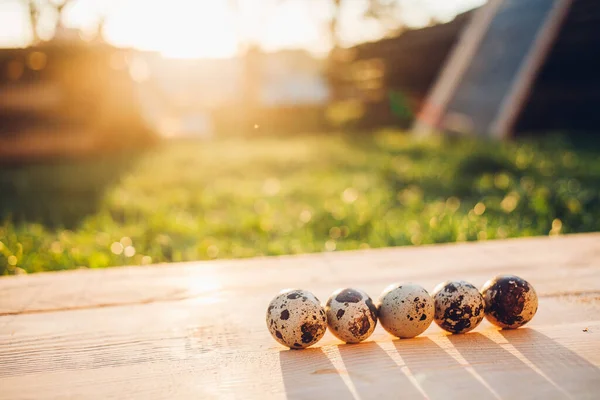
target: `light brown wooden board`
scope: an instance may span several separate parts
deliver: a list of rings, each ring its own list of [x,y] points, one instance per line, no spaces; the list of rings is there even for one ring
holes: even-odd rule
[[[309,398],[363,399],[398,398],[599,398],[600,390],[600,233],[550,238],[537,238],[270,258],[43,274],[0,279],[0,399],[38,398]],[[386,285],[396,281],[414,281],[429,290],[445,279],[466,279],[479,286],[491,276],[501,273],[514,273],[532,282],[540,297],[540,308],[534,320],[525,328],[514,331],[499,331],[485,321],[473,333],[449,336],[433,325],[419,339],[395,340],[379,327],[367,342],[357,345],[343,345],[329,333],[313,348],[301,351],[286,351],[269,336],[264,319],[267,303],[283,287],[301,287],[312,291],[323,301],[339,286],[361,287],[375,298]]]

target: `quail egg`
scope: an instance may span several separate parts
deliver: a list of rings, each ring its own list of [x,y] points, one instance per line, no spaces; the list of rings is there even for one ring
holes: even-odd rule
[[[419,285],[408,283],[406,284],[393,284],[384,289],[379,299],[378,310],[378,314],[381,325],[386,331],[395,336],[401,338],[412,338],[424,332],[430,325],[433,320],[434,314],[434,304],[433,300],[427,291]]]
[[[448,281],[438,285],[433,292],[433,297],[435,305],[435,310],[434,321],[443,329],[452,333],[464,333],[470,331],[480,324],[484,317],[484,305],[483,298],[475,286],[465,281]]]
[[[358,343],[369,337],[375,329],[377,322],[377,312],[376,308],[368,294],[360,290],[351,288],[337,289],[329,298],[326,304],[325,309],[328,325],[332,334],[341,340],[347,343]]]
[[[266,315],[266,322],[269,330],[274,339],[283,345],[293,349],[300,349],[308,347],[319,341],[326,332],[327,324],[325,312],[318,299],[309,291],[298,289],[287,289],[280,292],[270,303]]]
[[[506,329],[515,329],[525,324],[531,320],[537,311],[538,305],[538,299],[535,290],[528,282],[521,278],[513,275],[500,275],[486,282],[482,288],[481,293],[483,296],[485,304],[485,314],[488,321],[497,326]]]

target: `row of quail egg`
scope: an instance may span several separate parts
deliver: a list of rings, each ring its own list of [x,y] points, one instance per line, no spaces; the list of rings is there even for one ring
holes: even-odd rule
[[[269,304],[266,316],[267,325],[272,336],[278,343],[293,349],[302,349],[310,346],[321,340],[328,327],[334,336],[346,343],[358,343],[365,340],[373,333],[378,321],[387,332],[399,338],[412,338],[424,332],[433,321],[444,330],[454,334],[466,333],[477,327],[485,317],[493,324],[504,329],[515,329],[529,322],[537,312],[538,300],[535,290],[526,280],[513,275],[500,275],[486,282],[480,290],[470,283],[463,281],[447,281],[436,286],[431,296],[423,287],[412,283],[391,285],[384,289],[376,306],[367,293],[359,289],[347,288],[336,290],[329,298],[323,307],[318,299],[309,291],[298,289],[283,290]]]

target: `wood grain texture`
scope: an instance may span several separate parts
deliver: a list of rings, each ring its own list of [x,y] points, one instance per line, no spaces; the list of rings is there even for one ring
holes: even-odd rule
[[[433,398],[596,398],[600,388],[600,233],[550,238],[538,238],[270,258],[46,274],[0,279],[0,399],[39,398],[312,398]],[[312,291],[323,301],[339,286],[356,286],[376,297],[386,285],[396,281],[413,281],[430,290],[440,281],[460,277],[479,286],[491,276],[501,273],[514,273],[532,282],[541,298],[538,314],[527,327],[514,331],[499,331],[485,321],[474,332],[450,337],[433,325],[419,338],[395,341],[380,326],[365,344],[343,345],[329,333],[313,348],[302,351],[284,350],[269,335],[264,320],[265,308],[272,297],[283,287],[301,287]]]

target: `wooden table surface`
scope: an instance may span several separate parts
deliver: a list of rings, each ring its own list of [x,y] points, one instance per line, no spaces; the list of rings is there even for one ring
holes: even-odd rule
[[[547,238],[536,238],[240,260],[48,273],[0,278],[0,399],[91,398],[187,398],[394,399],[401,398],[460,399],[537,398],[600,398],[600,233]],[[419,283],[429,290],[446,279],[465,279],[479,286],[492,276],[510,272],[531,281],[540,296],[539,312],[530,324],[515,331],[500,331],[484,321],[477,329],[465,335],[448,335],[433,324],[421,337],[397,341],[378,326],[371,338],[358,345],[344,345],[329,333],[311,349],[297,351],[285,350],[270,337],[264,319],[268,302],[281,288],[298,287],[313,291],[323,302],[335,288],[346,286],[360,287],[376,298],[386,285],[398,281]]]

